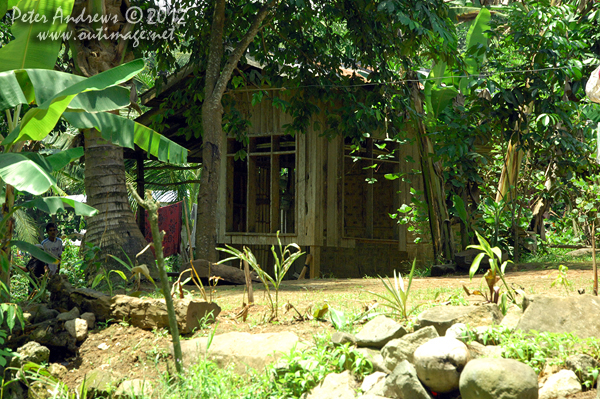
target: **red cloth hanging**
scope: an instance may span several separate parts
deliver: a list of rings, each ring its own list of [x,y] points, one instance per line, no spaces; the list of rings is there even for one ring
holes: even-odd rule
[[[158,222],[160,231],[165,231],[165,235],[163,239],[163,252],[165,257],[180,253],[181,240],[182,218],[183,202],[179,202],[159,208],[158,213]],[[149,222],[147,212],[145,214],[145,237],[147,242],[152,242],[153,239]]]

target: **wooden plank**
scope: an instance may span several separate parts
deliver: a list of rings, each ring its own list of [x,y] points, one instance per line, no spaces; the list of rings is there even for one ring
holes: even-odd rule
[[[234,157],[227,156],[226,166],[227,164],[226,179],[226,226],[225,231],[229,232],[233,231],[233,221],[234,205],[233,201],[234,179]]]
[[[338,188],[338,182],[339,178],[338,173],[339,159],[341,158],[340,153],[340,148],[341,136],[338,136],[328,143],[327,154],[328,159],[327,166],[327,206],[326,210],[327,226],[327,241],[326,245],[330,247],[335,247],[339,246],[340,232],[341,226],[338,219],[340,202],[339,203]]]
[[[317,148],[316,141],[317,133],[311,128],[309,128],[307,134],[307,142],[305,155],[307,164],[305,177],[306,187],[306,200],[304,212],[305,216],[303,223],[305,225],[306,245],[315,245],[316,243],[315,231],[316,217],[316,209],[319,205],[316,198],[317,171]]]
[[[279,156],[275,155],[271,155],[271,174],[270,172],[271,180],[270,187],[271,191],[270,206],[270,232],[275,233],[280,230],[280,195],[279,182],[280,178],[279,174],[280,170],[280,160]]]
[[[310,279],[320,278],[320,271],[321,247],[319,246],[311,246],[310,249],[310,253],[313,257],[312,262],[312,264],[310,268]]]
[[[307,135],[300,133],[297,135],[298,147],[297,163],[298,165],[296,199],[297,197],[296,208],[297,215],[296,220],[296,228],[298,236],[298,245],[305,245],[306,239],[306,228],[305,224],[306,214],[305,210],[307,198],[306,195],[306,166],[307,161],[306,154],[306,147]]]
[[[256,232],[256,222],[257,218],[256,209],[256,204],[257,174],[257,170],[256,159],[253,157],[248,157],[248,168],[247,191],[247,214],[246,212],[247,219],[246,223],[248,232]]]

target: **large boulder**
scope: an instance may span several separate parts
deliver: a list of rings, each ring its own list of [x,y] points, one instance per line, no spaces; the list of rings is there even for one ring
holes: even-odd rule
[[[562,370],[557,373],[550,376],[543,386],[539,391],[539,399],[557,399],[582,392],[582,386],[574,372],[570,370]]]
[[[458,390],[460,373],[470,359],[469,351],[466,345],[462,342],[454,338],[446,337],[439,337],[431,340],[420,346],[414,353],[414,365],[418,376],[421,382],[428,388],[437,393],[446,393]]]
[[[405,360],[398,364],[389,376],[375,385],[368,393],[369,394],[388,398],[401,399],[431,399],[431,397],[418,379],[414,365]]]
[[[324,380],[309,393],[306,398],[309,399],[355,399],[355,388],[356,384],[353,377],[349,371],[346,371],[338,374],[337,373],[333,373],[326,376]]]
[[[428,326],[410,334],[408,334],[401,338],[392,340],[385,345],[382,350],[381,353],[383,357],[385,367],[389,370],[394,370],[397,364],[405,360],[407,360],[412,363],[414,353],[419,346],[430,340],[439,336],[436,330],[433,326]]]
[[[600,325],[595,318],[589,316],[600,314],[600,298],[595,296],[587,295],[583,295],[564,297],[557,297],[536,295],[530,302],[519,322],[517,328],[527,332],[534,330],[541,332],[564,333],[575,333],[581,338],[596,337],[600,337]]]
[[[242,332],[232,332],[214,336],[207,353],[208,337],[204,337],[181,341],[184,368],[206,357],[221,367],[225,367],[231,364],[235,364],[235,371],[241,374],[245,373],[246,368],[253,368],[260,371],[268,364],[276,361],[281,358],[283,354],[289,354],[293,348],[300,350],[302,346],[297,335],[290,332],[253,334]]]
[[[483,358],[473,360],[467,363],[461,374],[459,382],[460,395],[462,399],[538,399],[538,382],[537,375],[531,367],[525,364],[512,359],[492,359]]]
[[[386,344],[393,339],[400,338],[408,333],[403,326],[392,319],[380,314],[381,316],[376,317],[364,325],[360,332],[356,336],[356,342],[359,347],[368,347],[381,348]]]
[[[119,320],[126,319],[132,325],[139,328],[149,330],[160,328],[169,327],[167,308],[164,299],[144,298],[138,298],[122,295],[117,295],[112,298],[111,313],[112,317]],[[201,320],[208,317],[213,320],[217,317],[221,310],[217,304],[186,299],[180,299],[174,301],[175,312],[179,329],[181,333],[186,334],[191,332],[200,327]]]
[[[96,368],[86,374],[84,381],[81,384],[78,391],[84,393],[85,397],[89,397],[93,398],[98,397],[110,397],[114,392],[123,378],[115,375],[110,371],[100,368]]]
[[[444,336],[448,328],[457,323],[463,323],[472,328],[480,326],[486,326],[498,324],[502,321],[503,315],[497,305],[493,304],[487,304],[480,306],[441,306],[428,309],[418,315],[415,328],[422,328],[428,326],[434,326],[440,336]]]
[[[19,348],[15,351],[20,355],[12,358],[10,365],[12,367],[19,368],[23,365],[30,362],[38,364],[47,363],[49,359],[50,353],[50,349],[46,347],[41,345],[37,342],[31,341]]]

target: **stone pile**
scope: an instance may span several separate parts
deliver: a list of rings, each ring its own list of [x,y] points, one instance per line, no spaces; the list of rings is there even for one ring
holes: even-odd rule
[[[10,367],[19,368],[29,362],[40,364],[48,362],[53,352],[56,358],[65,358],[76,355],[79,347],[87,339],[89,331],[95,328],[97,322],[106,322],[111,319],[117,322],[124,320],[134,327],[149,330],[168,327],[167,309],[164,300],[149,298],[144,299],[120,295],[112,297],[90,289],[74,289],[64,276],[57,275],[50,280],[48,287],[51,295],[49,304],[34,303],[22,308],[25,324],[24,330],[18,322],[6,346],[20,355],[10,358]],[[189,333],[200,327],[200,323],[212,321],[218,316],[221,310],[218,304],[187,300],[174,300],[174,304],[179,331],[184,334]],[[96,378],[86,378],[89,395],[100,394],[108,376],[103,372]],[[147,382],[130,381],[121,389],[125,392],[148,390]],[[28,396],[23,386],[16,382],[11,384],[9,397],[19,398]],[[46,387],[40,387],[39,392],[30,394],[37,398],[45,398]],[[64,367],[57,363],[49,365],[59,374]],[[0,376],[5,372],[0,366]]]

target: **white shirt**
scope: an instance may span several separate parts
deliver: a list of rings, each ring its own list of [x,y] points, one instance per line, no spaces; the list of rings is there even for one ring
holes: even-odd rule
[[[55,241],[52,241],[47,238],[42,241],[41,245],[44,250],[45,251],[60,259],[63,251],[63,244],[62,240],[58,237],[56,237]],[[48,266],[51,275],[56,274],[57,264],[49,264]]]

